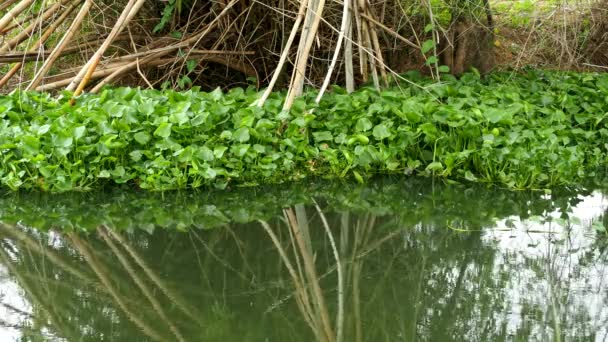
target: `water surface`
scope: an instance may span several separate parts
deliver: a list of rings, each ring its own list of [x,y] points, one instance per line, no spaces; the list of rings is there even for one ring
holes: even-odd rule
[[[117,192],[55,196],[43,195],[12,195],[0,201],[0,341],[315,341],[604,341],[608,339],[607,235],[602,232],[608,220],[608,200],[601,191],[565,192],[510,192],[476,186],[434,184],[428,181],[380,181],[364,186],[330,183],[320,183],[215,192],[150,194]]]

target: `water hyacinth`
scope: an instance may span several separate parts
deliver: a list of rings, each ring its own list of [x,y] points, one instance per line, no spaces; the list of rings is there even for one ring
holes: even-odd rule
[[[423,87],[397,85],[379,92],[366,86],[349,95],[337,86],[316,105],[313,91],[298,100],[289,114],[280,112],[284,94],[275,92],[262,108],[252,105],[261,95],[254,88],[207,92],[194,90],[183,92],[120,88],[103,90],[100,94],[80,96],[71,106],[69,93],[55,98],[47,93],[17,92],[0,97],[0,150],[0,182],[5,188],[52,191],[88,190],[119,184],[153,190],[274,183],[314,176],[330,178],[353,177],[359,181],[376,174],[422,175],[497,184],[514,189],[529,189],[578,184],[604,170],[608,156],[608,74],[560,73],[535,71],[523,74],[494,74],[483,80],[473,73],[437,84],[408,75]]]

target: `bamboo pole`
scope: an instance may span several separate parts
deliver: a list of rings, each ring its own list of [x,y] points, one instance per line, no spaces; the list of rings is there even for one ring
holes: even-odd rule
[[[40,70],[36,74],[27,87],[26,90],[30,90],[35,88],[39,85],[43,78],[48,72],[54,63],[61,54],[80,26],[93,4],[93,0],[86,0],[84,4],[74,19],[74,20],[64,35],[55,47],[48,58],[44,63]]]
[[[352,93],[354,90],[354,78],[353,55],[353,29],[352,25],[353,21],[353,15],[349,12],[347,19],[346,27],[345,32],[345,77],[346,89],[348,93]],[[350,2],[353,0],[343,0],[348,3],[349,8],[351,6]]]
[[[376,29],[372,26],[370,26],[370,33],[373,46],[373,50],[376,56],[377,60],[377,66],[380,71],[380,75],[384,86],[387,87],[388,85],[388,79],[384,65],[385,65],[377,33]]]
[[[262,107],[270,95],[281,73],[296,35],[305,13],[309,0],[301,0],[299,9],[297,17],[282,53],[280,59],[274,72],[271,80],[268,86],[264,92],[261,98],[258,100],[257,105],[258,107]]]
[[[315,102],[319,103],[329,83],[339,56],[347,27],[348,23],[348,18],[350,17],[349,0],[343,0],[343,13],[341,25],[340,30],[333,57],[326,76],[316,99]]]
[[[301,95],[301,88],[304,83],[304,78],[309,54],[315,38],[321,18],[325,3],[325,0],[319,0],[314,12],[315,16],[305,42],[303,49],[299,51],[295,69],[292,76],[292,81],[289,88],[283,110],[289,110],[293,104],[296,96]]]
[[[34,0],[23,0],[19,3],[9,11],[1,18],[0,19],[0,31],[3,31],[6,26],[11,23],[14,19],[31,5],[33,4]]]
[[[76,6],[75,3],[72,3],[69,8],[65,10],[59,18],[50,25],[39,39],[29,51],[31,52],[35,51],[41,47],[44,43],[50,36],[66,19]],[[2,79],[0,79],[0,88],[4,87],[13,76],[20,70],[23,63],[16,63]]]

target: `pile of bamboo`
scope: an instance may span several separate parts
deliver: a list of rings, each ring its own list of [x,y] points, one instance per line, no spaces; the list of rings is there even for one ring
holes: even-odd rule
[[[85,90],[93,92],[134,74],[152,88],[160,83],[166,75],[152,79],[146,70],[163,67],[183,74],[187,61],[194,60],[198,63],[213,62],[257,79],[259,84],[268,85],[265,95],[258,104],[262,105],[285,70],[290,73],[287,99],[283,108],[290,108],[296,96],[301,95],[306,82],[321,87],[319,99],[336,74],[342,74],[348,92],[353,90],[356,83],[372,81],[376,87],[387,85],[390,71],[385,62],[382,53],[388,37],[417,50],[419,46],[382,23],[373,11],[378,5],[366,0],[346,0],[331,3],[324,0],[269,1],[265,3],[248,0],[216,0],[197,5],[204,10],[196,12],[197,0],[192,3],[188,19],[179,26],[180,36],[154,34],[152,28],[134,24],[134,19],[142,16],[141,11],[147,9],[146,0],[125,0],[110,25],[90,24],[100,10],[102,1],[86,0],[59,0],[42,3],[47,6],[33,14],[34,0],[5,0],[0,6],[0,42],[0,70],[7,69],[6,73],[0,75],[0,88],[46,91],[68,89],[78,95]],[[313,77],[311,69],[316,54],[324,54],[323,65],[315,70],[316,76],[322,68],[323,77]],[[73,65],[57,62],[71,55],[86,59]],[[278,26],[291,29],[280,31]],[[273,39],[265,39],[270,34]]]

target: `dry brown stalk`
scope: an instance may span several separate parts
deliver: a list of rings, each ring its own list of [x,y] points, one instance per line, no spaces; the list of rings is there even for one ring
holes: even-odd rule
[[[41,68],[35,75],[26,89],[27,90],[35,89],[39,85],[43,78],[48,72],[56,60],[61,54],[80,26],[93,4],[93,0],[86,0],[70,26],[64,35],[55,47]]]

